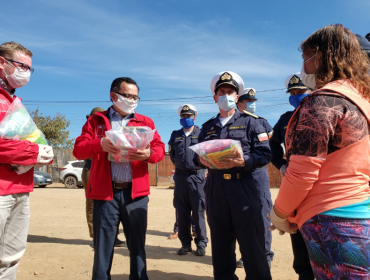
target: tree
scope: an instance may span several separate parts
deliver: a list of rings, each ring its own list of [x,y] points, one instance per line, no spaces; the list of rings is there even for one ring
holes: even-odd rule
[[[68,120],[62,115],[58,112],[55,116],[43,116],[39,111],[39,109],[34,110],[30,114],[36,125],[44,134],[47,141],[49,145],[55,148],[73,149],[75,139],[69,139],[69,130],[66,129],[70,126],[70,121]]]

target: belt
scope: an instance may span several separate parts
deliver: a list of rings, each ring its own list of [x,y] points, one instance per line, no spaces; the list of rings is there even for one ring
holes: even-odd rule
[[[250,178],[252,177],[251,173],[229,173],[213,172],[209,172],[209,175],[207,176],[210,176],[214,178],[222,179],[227,180],[237,180],[243,178]]]
[[[114,188],[119,189],[125,189],[132,188],[132,182],[128,182],[120,183],[113,181],[112,180],[112,184]]]
[[[194,175],[201,174],[207,171],[205,170],[207,169],[191,170],[185,170],[177,169],[176,167],[175,172],[176,173],[184,175]]]

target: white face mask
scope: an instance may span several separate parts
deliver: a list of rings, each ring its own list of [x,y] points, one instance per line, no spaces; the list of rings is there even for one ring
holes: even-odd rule
[[[3,70],[3,74],[4,73],[9,84],[12,88],[18,88],[22,87],[28,83],[30,79],[31,73],[30,71],[22,71],[15,67],[15,72],[10,75],[6,74],[5,70]]]
[[[218,97],[218,101],[217,103],[220,109],[227,112],[228,111],[229,111],[235,107],[235,96],[223,95]]]
[[[128,99],[124,97],[117,94],[118,99],[115,103],[113,100],[114,105],[118,107],[118,109],[119,109],[125,113],[128,114],[134,113],[134,110],[137,106],[137,100],[132,99]]]
[[[315,74],[317,70],[313,73],[311,74],[307,74],[304,69],[304,64],[308,61],[316,56],[318,54],[315,54],[315,55],[311,57],[307,60],[302,62],[301,77],[303,84],[308,87],[312,89],[313,90],[315,90],[316,86],[316,81]]]

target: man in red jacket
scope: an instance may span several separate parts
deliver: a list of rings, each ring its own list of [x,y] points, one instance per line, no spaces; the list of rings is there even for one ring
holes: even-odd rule
[[[81,160],[92,158],[91,172],[86,192],[86,197],[94,200],[93,219],[94,245],[95,249],[93,271],[93,279],[105,280],[110,278],[110,271],[112,263],[115,239],[119,222],[122,222],[128,248],[130,252],[130,280],[144,280],[148,279],[146,268],[145,239],[147,224],[147,206],[150,190],[148,168],[147,163],[156,163],[163,160],[165,153],[164,144],[156,131],[153,139],[148,147],[129,156],[129,162],[116,162],[108,160],[108,153],[116,154],[120,152],[105,135],[105,131],[112,129],[117,130],[124,126],[145,126],[155,129],[153,121],[149,118],[139,114],[134,111],[140,99],[138,95],[139,89],[135,81],[127,77],[114,79],[109,93],[114,105],[104,112],[98,112],[89,118],[83,128],[82,133],[76,140],[73,152],[76,158]]]
[[[47,164],[52,160],[53,156],[52,148],[50,146],[34,144],[28,141],[8,140],[0,138],[0,279],[6,279],[11,280],[16,279],[16,275],[20,257],[24,254],[26,247],[30,215],[29,198],[29,194],[33,189],[33,168],[26,172],[21,174],[17,174],[11,165],[24,165],[22,166],[35,165],[42,166]],[[15,99],[15,90],[27,84],[33,71],[32,64],[32,52],[16,42],[8,42],[0,45],[0,122],[3,120],[8,109],[11,104]]]

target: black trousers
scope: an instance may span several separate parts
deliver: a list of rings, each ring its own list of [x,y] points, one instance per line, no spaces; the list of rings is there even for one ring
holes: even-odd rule
[[[295,271],[299,276],[299,280],[314,280],[314,275],[310,262],[309,256],[305,242],[299,230],[298,230],[296,234],[291,234],[291,239],[293,251],[294,258],[293,263],[293,267]]]
[[[212,244],[212,257],[215,280],[235,280],[239,278],[235,275],[236,265],[235,245],[237,240],[239,244],[245,271],[249,280],[271,280],[270,271],[266,257],[265,248],[264,226],[261,211],[261,205],[256,186],[251,173],[248,173],[245,178],[225,180],[221,171],[217,171],[210,169],[205,186],[207,219],[210,229]]]
[[[208,242],[205,220],[205,209],[204,211],[205,198],[204,191],[205,177],[205,173],[194,175],[186,175],[175,173],[174,178],[175,183],[174,196],[174,205],[177,211],[178,217],[178,228],[179,238],[183,246],[191,246],[192,237],[190,229],[192,220],[194,221],[195,227],[195,231],[197,235],[193,242],[198,246],[206,247]]]
[[[113,199],[110,201],[94,200],[93,220],[94,240],[94,248],[95,252],[94,256],[93,273],[92,280],[111,280],[110,272],[113,258],[115,241],[118,227],[120,222],[122,223],[127,245],[130,253],[130,280],[147,280],[145,244],[147,225],[148,196],[138,197],[133,200],[131,197],[131,188],[127,189],[117,189],[113,188]]]

